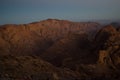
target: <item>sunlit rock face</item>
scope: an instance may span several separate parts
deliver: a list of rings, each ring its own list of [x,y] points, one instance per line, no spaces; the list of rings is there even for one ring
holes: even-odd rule
[[[119,67],[119,62],[120,56],[119,58],[120,52],[120,34],[119,29],[118,29],[113,26],[106,26],[106,27],[102,29],[98,35],[99,39],[98,37],[99,40],[98,45],[101,45],[101,48],[99,48],[99,54],[101,55],[99,59],[100,63],[103,63],[109,65],[114,69],[118,69]],[[104,39],[102,38],[107,38],[105,42],[103,44],[100,39]],[[104,35],[108,34],[107,35],[107,36]]]

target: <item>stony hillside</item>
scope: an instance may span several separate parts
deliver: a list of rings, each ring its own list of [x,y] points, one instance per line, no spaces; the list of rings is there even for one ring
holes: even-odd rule
[[[61,69],[54,66],[47,62],[42,60],[39,58],[35,56],[18,56],[20,57],[16,56],[18,57],[14,56],[10,56],[10,55],[8,56],[0,56],[0,79],[3,80],[58,80],[71,79],[75,79],[79,78],[79,73],[78,75],[75,71],[71,71],[70,69]]]

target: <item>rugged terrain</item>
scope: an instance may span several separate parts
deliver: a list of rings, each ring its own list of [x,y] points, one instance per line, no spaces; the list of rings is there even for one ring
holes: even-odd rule
[[[0,79],[21,80],[118,80],[120,79],[119,74],[120,76],[120,26],[118,25],[111,24],[106,26],[103,26],[98,23],[94,22],[73,22],[65,20],[49,19],[38,22],[34,22],[29,24],[22,24],[18,25],[12,24],[8,24],[0,26]]]

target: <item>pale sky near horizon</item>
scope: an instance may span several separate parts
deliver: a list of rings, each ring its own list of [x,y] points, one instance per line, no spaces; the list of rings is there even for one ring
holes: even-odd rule
[[[75,21],[84,20],[91,20],[91,19],[95,20],[99,19],[100,20],[105,20],[120,19],[120,0],[0,0],[0,24],[13,24],[13,23],[17,24],[26,23],[37,21],[43,20],[48,18],[59,19],[71,20]]]

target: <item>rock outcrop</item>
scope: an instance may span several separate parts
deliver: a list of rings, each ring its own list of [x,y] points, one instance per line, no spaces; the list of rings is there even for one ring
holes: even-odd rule
[[[120,66],[119,67],[120,62],[119,64],[120,59],[119,61],[120,57],[119,58],[120,54],[120,32],[113,26],[107,26],[101,30],[97,37],[100,37],[95,39],[98,40],[99,40],[98,43],[99,47],[100,46],[98,50],[99,51],[100,59],[99,57],[99,62],[110,66],[110,67],[114,69],[118,69]],[[105,42],[101,40],[103,40],[104,38]],[[106,35],[107,33],[107,37]]]

